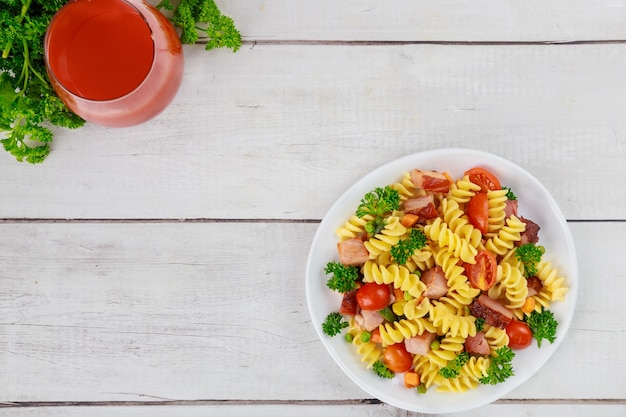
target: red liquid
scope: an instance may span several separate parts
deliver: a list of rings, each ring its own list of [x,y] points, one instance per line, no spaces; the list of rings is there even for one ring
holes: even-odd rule
[[[49,26],[45,42],[47,67],[52,84],[60,98],[75,112],[88,121],[105,126],[128,126],[143,122],[159,113],[171,102],[181,82],[183,65],[182,46],[172,26],[162,14],[151,6],[140,0],[71,0],[57,13]]]

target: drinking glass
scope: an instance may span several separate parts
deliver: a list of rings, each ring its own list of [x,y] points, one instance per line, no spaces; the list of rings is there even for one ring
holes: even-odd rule
[[[107,127],[122,127],[140,124],[156,116],[170,104],[179,89],[183,73],[184,60],[181,42],[174,28],[167,18],[153,6],[141,0],[70,0],[53,17],[45,35],[44,44],[46,68],[52,85],[59,98],[73,111],[88,122]]]

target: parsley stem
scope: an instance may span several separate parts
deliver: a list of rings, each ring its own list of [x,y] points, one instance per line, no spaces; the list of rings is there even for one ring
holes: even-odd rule
[[[26,0],[22,7],[20,15],[17,22],[21,24],[30,6],[31,2],[31,0]],[[2,58],[6,59],[9,55],[11,48],[12,48],[13,40],[10,40],[5,46],[5,48],[2,53]]]

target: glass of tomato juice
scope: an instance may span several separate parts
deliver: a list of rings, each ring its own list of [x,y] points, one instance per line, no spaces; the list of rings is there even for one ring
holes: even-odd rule
[[[62,101],[74,112],[88,122],[107,127],[122,127],[140,124],[156,116],[171,103],[181,84],[184,62],[182,46],[176,31],[169,21],[159,10],[142,0],[70,0],[53,17],[45,34],[44,45],[46,67],[53,88]]]

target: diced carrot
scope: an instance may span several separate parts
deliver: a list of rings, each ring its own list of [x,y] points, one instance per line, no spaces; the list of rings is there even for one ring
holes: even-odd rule
[[[420,383],[420,379],[418,374],[414,372],[405,372],[404,375],[404,383],[406,388],[413,388],[417,387]]]
[[[382,343],[382,340],[379,329],[377,328],[371,332],[371,336],[370,341],[376,343]]]
[[[401,220],[401,224],[406,227],[412,227],[416,224],[419,219],[419,216],[415,214],[408,213],[403,216]]]
[[[404,291],[403,291],[399,288],[393,288],[395,300],[396,301],[404,300]]]
[[[533,312],[535,308],[536,304],[535,299],[531,297],[527,297],[529,298],[526,298],[525,302],[521,308],[523,312],[529,314]]]

